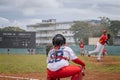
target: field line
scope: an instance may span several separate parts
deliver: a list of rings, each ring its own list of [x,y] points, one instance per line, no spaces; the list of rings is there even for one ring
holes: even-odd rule
[[[0,78],[8,78],[20,80],[39,80],[39,79],[27,78],[20,77],[8,76],[1,76],[0,74]]]

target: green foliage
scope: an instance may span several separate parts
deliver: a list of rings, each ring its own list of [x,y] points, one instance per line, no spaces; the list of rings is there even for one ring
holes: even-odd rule
[[[118,33],[119,30],[120,32],[120,21],[112,21],[107,17],[100,17],[101,21],[102,22],[97,23],[93,23],[88,21],[75,21],[73,25],[71,26],[70,30],[73,31],[74,35],[74,39],[76,44],[78,44],[79,39],[83,39],[85,44],[88,44],[88,38],[91,37],[100,37],[101,33],[102,30],[105,29],[106,29],[109,34],[111,35],[111,39],[109,41],[111,46],[113,43],[113,37],[117,35]]]
[[[113,43],[113,37],[118,35],[118,33],[120,30],[120,21],[114,20],[116,21],[110,21],[110,25],[111,26],[107,27],[108,32],[111,36],[110,40],[109,41],[111,46]]]
[[[87,37],[88,37],[89,34],[85,32],[87,32],[88,24],[88,22],[80,21],[76,21],[75,20],[74,25],[71,25],[73,26],[69,29],[72,31],[73,31],[74,35],[74,39],[76,43],[76,45],[80,38],[81,39],[82,38],[83,39]]]
[[[70,30],[73,31],[74,35],[74,39],[77,45],[79,40],[79,39],[83,39],[85,44],[88,44],[88,38],[91,37],[97,37],[101,35],[101,31],[103,28],[104,27],[100,27],[100,23],[94,23],[93,21],[93,23],[89,21],[75,21],[73,25],[72,25]]]
[[[13,26],[7,26],[9,27],[2,28],[1,31],[17,31],[24,32],[26,31],[18,27],[13,27],[15,26],[11,27]]]
[[[111,21],[111,26],[109,27],[109,31],[112,36],[116,36],[118,33],[119,30],[120,32],[120,21]]]
[[[108,26],[109,28],[110,24],[110,19],[107,17],[99,17],[101,20],[101,27],[104,27],[104,29],[107,29]]]

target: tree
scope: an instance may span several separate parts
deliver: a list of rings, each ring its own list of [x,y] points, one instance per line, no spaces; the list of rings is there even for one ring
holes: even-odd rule
[[[88,33],[86,33],[87,31],[88,26],[88,22],[82,21],[74,21],[74,23],[71,27],[70,30],[73,31],[74,35],[74,37],[73,35],[76,45],[78,43],[79,39],[85,39],[87,37]],[[84,40],[85,43],[87,43],[87,40]]]
[[[99,37],[101,34],[102,29],[105,29],[109,27],[107,27],[108,25],[108,20],[107,22],[106,18],[105,18],[100,21],[96,20],[86,21],[74,21],[74,23],[71,27],[71,32],[72,30],[74,34],[74,38],[76,45],[77,43],[79,40],[79,39],[83,39],[85,44],[88,44],[88,38],[91,37]]]
[[[109,33],[111,36],[110,41],[109,39],[111,46],[113,43],[113,37],[118,35],[118,33],[120,30],[120,21],[114,20],[116,21],[111,21],[111,24],[108,29]]]
[[[111,21],[111,26],[110,24],[109,31],[111,32],[112,36],[117,36],[117,35],[120,30],[120,21],[114,20],[116,21]]]
[[[21,29],[22,28],[11,26],[7,26],[9,27],[2,28],[1,31],[18,31],[25,32],[25,30]]]
[[[109,29],[111,25],[111,22],[109,18],[107,17],[99,17],[101,20],[101,27],[103,27],[103,29],[106,29],[108,33],[111,33],[111,30]]]
[[[101,20],[101,27],[105,28],[106,30],[108,26],[109,28],[110,24],[110,19],[107,17],[99,17]]]

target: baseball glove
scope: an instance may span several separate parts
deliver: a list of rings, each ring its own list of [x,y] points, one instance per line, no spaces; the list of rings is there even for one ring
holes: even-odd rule
[[[111,38],[111,35],[109,34],[107,34],[108,40]]]

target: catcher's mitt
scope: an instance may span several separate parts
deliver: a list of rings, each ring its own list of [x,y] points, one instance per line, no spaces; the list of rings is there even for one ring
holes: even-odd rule
[[[108,39],[112,38],[111,37],[111,35],[109,34],[107,34]]]

